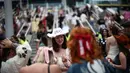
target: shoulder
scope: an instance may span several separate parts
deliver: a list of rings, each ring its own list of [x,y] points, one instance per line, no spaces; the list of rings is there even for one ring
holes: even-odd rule
[[[121,57],[123,59],[127,58],[126,57],[124,53],[122,52],[119,53],[119,57]]]
[[[113,38],[113,36],[111,36],[107,38],[108,40]]]
[[[83,67],[81,66],[86,64],[82,63],[81,64],[79,63],[75,63],[71,65],[68,71],[69,73],[80,73],[79,70],[80,72],[80,67]],[[77,72],[75,72],[75,71],[76,71]]]
[[[114,39],[114,38],[115,37],[111,36],[107,38],[106,37],[106,41],[110,41]]]

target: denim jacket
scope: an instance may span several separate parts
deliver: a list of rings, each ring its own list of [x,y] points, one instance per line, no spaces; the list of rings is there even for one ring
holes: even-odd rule
[[[103,65],[101,60],[97,59],[98,60],[93,60],[93,64],[89,63],[91,62],[84,61],[80,61],[83,63],[76,63],[72,64],[72,65],[69,69],[67,73],[106,73],[104,65]]]

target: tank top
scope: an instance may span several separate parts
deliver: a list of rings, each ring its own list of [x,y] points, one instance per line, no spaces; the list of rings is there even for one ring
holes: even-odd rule
[[[107,58],[111,58],[114,62],[115,57],[118,55],[119,51],[119,49],[117,45],[113,46],[110,46],[110,49],[108,53]]]

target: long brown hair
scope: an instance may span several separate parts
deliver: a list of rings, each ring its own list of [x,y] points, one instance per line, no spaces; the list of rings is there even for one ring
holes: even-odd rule
[[[59,50],[59,46],[55,40],[55,38],[52,38],[52,43],[53,49],[55,52],[59,52],[60,48]],[[65,49],[67,48],[65,35],[63,35],[64,37],[64,41],[62,45],[62,48]]]
[[[95,38],[93,33],[90,28],[86,27],[77,27],[73,28],[70,34],[70,38],[67,43],[67,47],[70,49],[70,53],[72,61],[72,63],[80,63],[81,60],[85,60],[91,62],[89,63],[93,63],[93,60],[96,59],[102,59],[101,50],[100,46],[99,45],[96,41],[96,38]],[[79,43],[78,42],[80,41],[75,38],[75,35],[90,35],[91,39],[92,39],[90,44],[91,44],[93,52],[93,54],[89,53],[90,52],[84,51],[86,52],[85,57],[86,58],[80,58],[82,57],[78,56],[78,47]]]

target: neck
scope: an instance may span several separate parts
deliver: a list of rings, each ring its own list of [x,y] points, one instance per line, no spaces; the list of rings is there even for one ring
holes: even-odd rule
[[[59,48],[62,48],[62,45],[59,45]]]
[[[105,35],[104,38],[107,38],[107,35]]]

